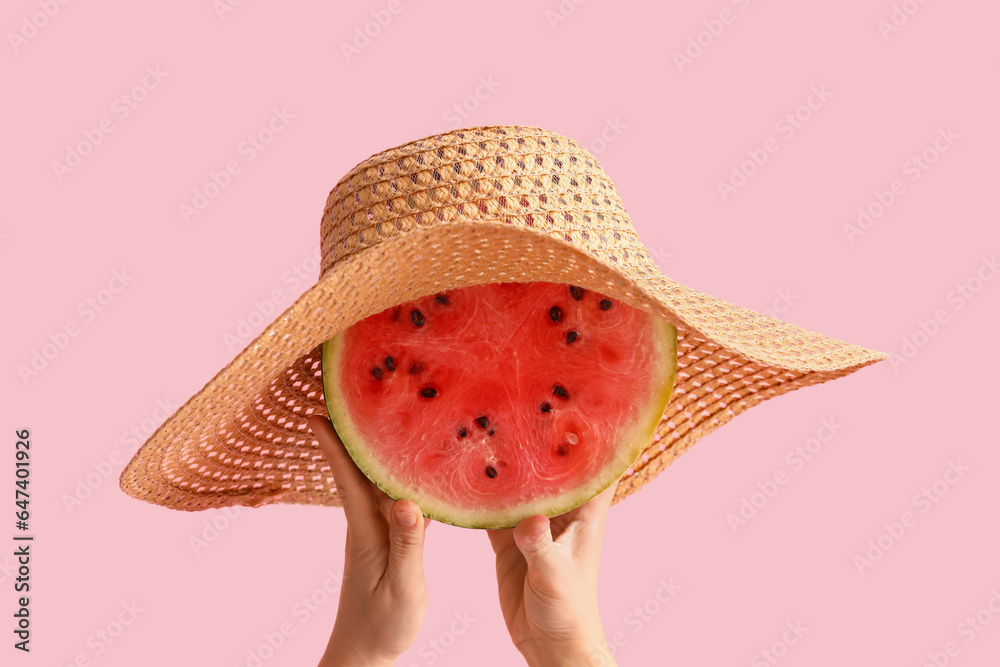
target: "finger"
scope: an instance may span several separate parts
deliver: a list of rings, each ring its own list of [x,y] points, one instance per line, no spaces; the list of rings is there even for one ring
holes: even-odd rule
[[[379,511],[382,516],[388,525],[391,518],[390,513],[391,507],[396,501],[376,486],[373,489],[373,494],[376,499]]]
[[[378,506],[379,511],[388,526],[391,520],[391,509],[396,500],[377,487],[376,485],[373,490]],[[426,531],[432,520],[424,516],[424,531]]]
[[[333,428],[329,420],[314,414],[308,421],[308,426],[316,436],[320,447],[331,468],[339,494],[342,500],[346,517],[353,535],[364,545],[376,543],[380,537],[378,531],[378,510],[375,497],[372,491],[374,487],[353,462]]]
[[[513,529],[487,529],[486,531],[495,554],[499,555],[512,546],[514,546]]]
[[[576,509],[578,518],[588,522],[599,521],[603,522],[610,507],[618,486],[619,480],[616,479],[609,487]]]
[[[513,531],[513,538],[516,545],[523,555],[527,564],[528,573],[545,582],[552,582],[558,579],[560,568],[559,554],[556,548],[551,534],[549,519],[542,515],[535,515],[520,522]]]
[[[422,554],[425,534],[423,517],[419,507],[414,502],[403,499],[394,503],[390,511],[391,517],[389,532],[389,553],[386,571],[386,576],[397,593],[410,592],[423,581]]]
[[[566,541],[576,554],[599,552],[603,537],[607,514],[618,485],[618,479],[605,490],[575,510],[576,514],[574,524],[576,530],[570,531]]]

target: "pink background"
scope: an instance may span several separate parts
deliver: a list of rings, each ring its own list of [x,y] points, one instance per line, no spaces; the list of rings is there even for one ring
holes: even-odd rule
[[[226,344],[242,319],[253,317],[253,336],[315,281],[319,221],[327,192],[355,164],[388,147],[459,126],[524,123],[560,132],[590,147],[616,183],[637,229],[667,275],[699,290],[901,358],[764,403],[707,437],[641,492],[610,510],[599,589],[604,627],[622,665],[925,665],[995,665],[1000,651],[997,406],[998,245],[998,3],[986,2],[719,0],[711,3],[583,2],[410,2],[317,3],[244,1],[220,17],[211,0],[163,3],[14,0],[3,4],[4,214],[0,219],[4,325],[4,544],[10,545],[14,430],[32,432],[32,654],[12,650],[13,547],[0,547],[3,664],[90,665],[252,665],[266,634],[293,629],[264,666],[316,664],[335,620],[345,524],[341,510],[285,505],[225,513],[180,513],[129,499],[116,485],[136,431],[145,434],[198,390],[250,340]],[[398,665],[519,665],[497,604],[492,553],[484,533],[434,524],[425,547],[430,607],[422,636]],[[179,210],[232,159],[241,170],[201,213],[186,221]],[[269,125],[276,108],[294,116],[252,160],[240,144]],[[67,174],[52,167],[102,125],[112,130]],[[753,154],[768,158],[725,200],[716,186]],[[346,58],[341,47],[373,21],[372,12],[392,17],[358,53]],[[54,339],[64,343],[45,368],[25,381],[17,370]],[[745,499],[761,506],[735,532],[727,518]],[[879,197],[892,204],[851,236],[861,206],[878,212]],[[821,436],[828,442],[807,462],[788,454]],[[867,567],[857,564],[879,539],[889,549]],[[130,622],[108,645],[95,633],[116,630],[119,617]],[[788,483],[754,497],[778,472]],[[679,67],[690,39],[705,46]],[[661,580],[681,588],[665,603]],[[301,598],[321,600],[306,616]],[[90,495],[66,508],[79,489]]]

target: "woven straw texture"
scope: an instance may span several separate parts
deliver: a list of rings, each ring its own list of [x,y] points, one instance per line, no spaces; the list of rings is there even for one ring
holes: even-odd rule
[[[669,319],[678,329],[678,367],[673,396],[647,449],[620,480],[614,503],[637,491],[698,440],[753,405],[795,389],[834,379],[886,358],[886,354],[830,338],[689,289],[663,276],[642,244],[611,181],[595,158],[573,140],[537,127],[491,126],[466,128],[414,141],[371,156],[341,179],[329,195],[321,224],[321,278],[152,435],[120,474],[121,489],[137,499],[179,510],[292,503],[341,506],[333,476],[306,422],[313,413],[325,414],[319,359],[322,343],[340,330],[369,315],[417,297],[467,285],[503,281],[546,281],[576,284]]]

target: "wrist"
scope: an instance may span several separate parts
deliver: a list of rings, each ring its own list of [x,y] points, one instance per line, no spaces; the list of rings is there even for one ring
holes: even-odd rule
[[[600,634],[591,637],[569,642],[538,641],[523,644],[517,647],[530,667],[615,667],[616,663],[609,646],[604,636]]]
[[[367,657],[358,654],[338,653],[328,653],[326,653],[317,667],[392,667],[396,661],[389,661],[384,659]]]
[[[363,652],[359,647],[340,642],[333,637],[317,667],[391,667],[395,664],[395,660]]]

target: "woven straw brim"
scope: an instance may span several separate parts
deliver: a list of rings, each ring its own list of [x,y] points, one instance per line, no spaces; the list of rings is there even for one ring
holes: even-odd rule
[[[615,503],[638,490],[696,441],[753,405],[795,389],[843,376],[889,355],[833,339],[696,292],[663,276],[638,237],[613,184],[595,157],[573,140],[540,127],[494,126],[462,129],[410,142],[371,156],[344,176],[330,193],[321,224],[322,270],[320,279],[198,393],[163,423],[124,469],[119,481],[125,492],[141,500],[181,510],[291,503],[340,506],[332,474],[306,422],[310,414],[325,414],[319,354],[323,342],[360,319],[416,297],[469,285],[502,281],[547,281],[580,285],[670,320],[678,329],[678,368],[672,397],[650,444],[619,482]]]
[[[696,292],[655,272],[633,280],[589,254],[547,235],[499,223],[479,222],[416,230],[344,259],[308,290],[222,371],[160,427],[121,473],[121,488],[138,499],[180,510],[200,510],[234,505],[261,506],[280,502],[340,506],[332,474],[306,423],[312,413],[325,415],[319,355],[323,342],[359,319],[419,296],[474,283],[542,280],[580,285],[670,320],[678,329],[678,368],[673,395],[650,445],[619,482],[615,503],[638,490],[695,442],[751,406],[789,391],[840,377],[885,358],[885,354],[836,340]]]

